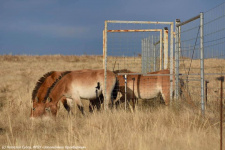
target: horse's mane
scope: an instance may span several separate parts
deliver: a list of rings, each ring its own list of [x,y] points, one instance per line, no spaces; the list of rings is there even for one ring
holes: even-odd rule
[[[63,72],[53,83],[48,89],[46,94],[44,98],[44,101],[43,102],[45,103],[51,92],[55,86],[62,78],[63,77],[67,74],[71,72],[72,71],[65,71],[67,72]]]
[[[46,79],[46,78],[50,76],[54,71],[50,71],[52,72],[48,72],[41,77],[37,82],[35,87],[32,93],[32,101],[34,101],[39,89],[43,83]]]

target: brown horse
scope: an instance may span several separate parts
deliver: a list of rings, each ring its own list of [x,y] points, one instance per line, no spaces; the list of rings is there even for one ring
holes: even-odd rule
[[[128,75],[127,78],[127,100],[129,100],[133,98],[136,99],[151,99],[156,97],[159,95],[161,95],[166,105],[170,104],[169,103],[170,97],[170,76],[164,74],[170,74],[170,71],[168,70],[160,70],[162,71],[158,71],[149,73],[147,73],[154,76],[134,75]],[[119,85],[119,90],[122,94],[122,96],[119,101],[116,102],[116,105],[118,105],[120,101],[123,102],[125,101],[125,80],[123,75],[118,75]],[[130,71],[126,71],[127,73],[131,73]],[[134,94],[134,98],[133,96]]]
[[[35,117],[37,116],[39,111],[44,111],[44,103],[42,103],[47,92],[47,89],[53,84],[55,80],[61,76],[61,75],[65,73],[63,72],[56,71],[52,71],[45,74],[40,78],[36,84],[36,85],[32,93],[32,97],[33,107],[31,110],[30,118],[31,117]],[[62,101],[64,105],[65,108],[67,108],[67,103],[64,98]]]
[[[38,81],[32,93],[32,97],[33,107],[31,110],[30,118],[31,117],[37,117],[39,113],[45,111],[45,105],[43,102],[44,98],[47,93],[47,91],[49,88],[58,78],[63,76],[70,72],[68,71],[52,71],[43,75]],[[89,111],[92,112],[95,107],[99,110],[100,108],[100,106],[103,101],[102,95],[100,95],[99,98],[94,101],[90,101],[89,107]],[[66,98],[62,98],[61,101],[64,107],[68,112],[69,114],[70,110],[70,106],[71,107],[67,102]],[[75,70],[79,72],[82,71],[86,71],[84,70]]]
[[[83,103],[82,105],[80,98],[91,100],[89,101],[96,100],[97,95],[101,95],[102,94],[104,98],[104,92],[103,92],[105,88],[104,83],[104,70],[102,69],[100,70],[88,70],[80,72],[73,71],[60,78],[56,80],[48,90],[44,100],[45,104],[45,109],[46,109],[50,110],[53,115],[55,116],[57,112],[57,105],[61,98],[66,98],[67,102],[72,100],[76,102],[79,107],[79,108],[84,115],[83,107]],[[110,71],[107,71],[107,81],[106,94],[105,96],[108,102],[110,102],[113,93],[113,97],[116,97],[117,93],[114,88],[116,87],[116,77],[114,73]],[[46,112],[41,112],[43,113],[39,113],[39,115],[42,115]],[[98,87],[98,90],[95,89]]]

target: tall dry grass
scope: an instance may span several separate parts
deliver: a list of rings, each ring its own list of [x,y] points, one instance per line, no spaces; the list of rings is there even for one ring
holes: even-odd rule
[[[219,148],[219,135],[218,112],[214,112],[209,115],[202,117],[199,109],[195,108],[179,103],[173,106],[169,107],[155,103],[153,106],[146,102],[139,103],[137,110],[133,113],[130,111],[124,111],[122,108],[106,112],[102,111],[91,114],[87,113],[87,116],[82,116],[75,106],[74,108],[75,115],[69,117],[62,105],[60,105],[60,109],[56,119],[50,119],[46,118],[31,120],[29,117],[32,104],[31,101],[31,93],[38,79],[45,73],[49,71],[56,70],[61,71],[65,70],[92,69],[97,69],[102,68],[102,56],[63,56],[59,55],[49,56],[17,56],[5,55],[0,57],[0,67],[0,146],[41,146],[43,150],[45,146],[83,146],[87,149],[136,149],[144,150],[147,149],[189,149],[198,149],[210,150]],[[86,113],[88,110],[88,101],[83,100]]]

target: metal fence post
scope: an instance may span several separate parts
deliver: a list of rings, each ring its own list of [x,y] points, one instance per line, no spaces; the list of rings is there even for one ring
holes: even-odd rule
[[[142,63],[142,73],[144,73],[144,39],[142,39],[141,42],[142,51],[141,55]]]
[[[105,67],[105,38],[106,40],[105,35],[105,30],[103,30],[103,70]]]
[[[175,34],[176,32],[175,43],[175,99],[178,99],[179,97],[179,91],[178,93],[179,89],[179,58],[180,60],[179,51],[179,37],[180,39],[179,35],[180,35],[179,33],[180,29],[179,31],[180,26],[177,26],[180,22],[180,20],[178,19],[176,19],[176,25]]]
[[[222,77],[215,78],[220,81],[221,81],[221,85],[220,89],[221,87],[220,92],[220,150],[222,150],[223,144],[223,120],[222,122],[223,118],[223,101],[222,103],[223,99],[223,88],[224,76],[220,76]]]
[[[153,47],[153,70],[155,73],[156,69],[156,45],[154,43],[154,39],[152,43]]]
[[[106,90],[107,86],[107,21],[105,21],[105,26],[104,33],[105,31],[104,36],[105,40],[104,41],[104,60],[105,58],[104,66],[105,64],[104,71],[104,85],[105,83],[104,87],[105,85],[104,94],[104,110],[107,110],[108,108],[108,101],[106,96],[107,92]]]
[[[168,29],[166,26],[164,29],[164,56],[163,54],[164,58],[163,60],[164,62],[164,66],[163,64],[164,68],[164,69],[168,69]]]
[[[146,39],[147,43],[147,64],[146,73],[149,72],[150,72],[150,60],[151,62],[150,53],[150,37],[149,37]]]
[[[201,70],[201,103],[202,115],[204,115],[205,111],[204,93],[204,14],[202,13],[200,13],[200,52],[201,50],[200,54],[200,58]]]
[[[125,83],[125,111],[127,107],[127,75],[124,75]]]
[[[164,69],[163,68],[163,49],[162,51],[163,46],[162,33],[161,31],[160,34],[160,70]]]
[[[174,32],[173,33],[174,29],[174,25],[172,21],[170,25],[171,26],[170,33],[170,101],[172,101],[173,95],[173,73],[174,75],[173,70],[173,57],[174,59],[173,54],[173,42],[174,34],[173,36]]]

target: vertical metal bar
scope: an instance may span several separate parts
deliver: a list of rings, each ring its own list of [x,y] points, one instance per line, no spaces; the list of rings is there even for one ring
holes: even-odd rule
[[[222,150],[223,142],[223,135],[222,137],[223,133],[222,135],[223,131],[223,121],[222,123],[223,117],[223,88],[224,76],[220,76],[222,77],[218,77],[217,80],[221,81],[221,85],[220,96],[220,150]]]
[[[146,71],[151,72],[151,51],[150,42],[150,38],[149,36],[147,40],[148,46],[148,70]]]
[[[220,110],[221,110],[220,117],[220,129],[221,143],[221,150],[222,150],[223,142],[223,120],[222,122],[223,118],[223,87],[224,77],[222,77],[221,82],[221,94],[220,92],[221,96],[220,107],[221,105]]]
[[[145,73],[149,72],[148,71],[149,59],[149,51],[148,38],[146,38],[146,68]]]
[[[178,58],[178,65],[180,65],[180,61],[181,51],[181,26],[179,26],[178,29],[178,44],[179,48],[178,52],[179,51],[178,56],[179,60]],[[184,42],[184,44],[185,44],[185,43]]]
[[[155,73],[156,69],[156,45],[154,45],[154,40],[152,39],[153,53],[153,70]]]
[[[132,98],[133,104],[133,110],[135,110],[135,102],[134,98],[135,100],[134,93],[134,84],[135,78],[132,78],[133,82],[133,100]]]
[[[164,29],[164,69],[168,69],[168,29],[166,26]]]
[[[148,71],[148,66],[149,58],[148,45],[148,38],[145,39],[146,44],[145,42],[146,48],[146,64],[145,73],[149,72]]]
[[[201,50],[200,54],[201,74],[201,103],[202,115],[204,115],[205,111],[204,95],[204,18],[203,13],[200,13],[200,50]]]
[[[144,38],[144,68],[143,73],[145,73],[146,69],[146,38]]]
[[[144,73],[144,39],[142,39],[141,42],[142,51],[141,55],[142,57],[141,56],[142,62],[142,73]]]
[[[148,71],[149,57],[149,53],[148,49],[149,51],[148,44],[148,38],[146,38],[146,68],[145,73],[149,72]]]
[[[209,81],[207,79],[205,82],[205,102],[207,106],[207,104],[208,98],[207,100],[208,96],[208,85]]]
[[[175,33],[176,33],[175,42],[175,99],[178,99],[179,97],[179,91],[178,93],[179,89],[179,34],[180,36],[179,31],[179,26],[176,26]],[[178,19],[176,19],[176,25],[180,23],[180,20]]]
[[[127,107],[127,75],[124,76],[125,82],[125,111]]]
[[[105,21],[105,29],[104,30],[105,34],[104,32],[105,41],[105,45],[104,50],[105,48],[104,52],[105,50],[105,55],[104,60],[105,58],[104,66],[105,64],[104,69],[104,87],[105,85],[104,94],[104,110],[107,110],[108,108],[108,103],[109,103],[106,95],[107,93],[106,88],[107,90],[107,21]]]
[[[145,71],[145,39],[143,39],[143,72],[142,73],[146,72]]]
[[[173,33],[174,35],[173,31],[174,25],[172,21],[171,25],[170,34],[170,101],[172,101],[173,95],[173,37],[174,39]]]
[[[162,38],[162,32],[160,32],[160,70],[162,70],[162,63],[163,59],[162,61],[162,54],[163,56],[162,51],[162,43],[163,45]]]
[[[105,30],[103,30],[103,70],[105,67]]]

